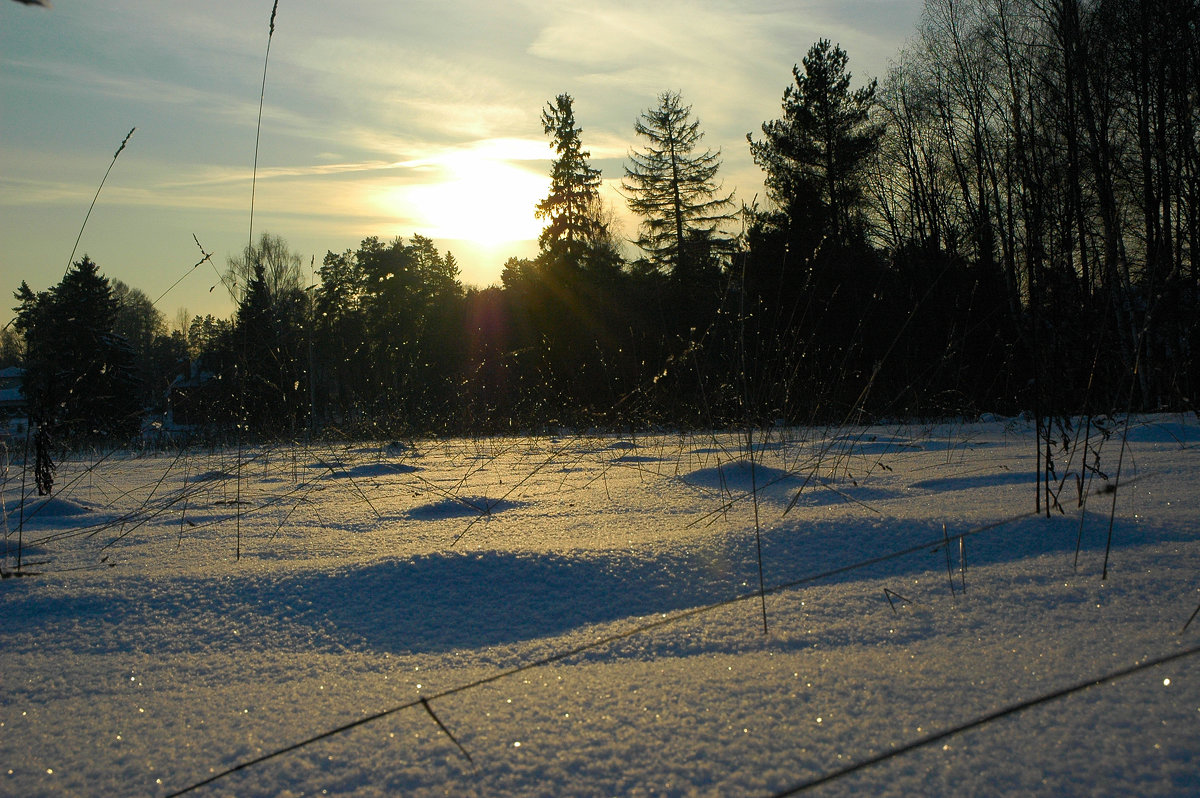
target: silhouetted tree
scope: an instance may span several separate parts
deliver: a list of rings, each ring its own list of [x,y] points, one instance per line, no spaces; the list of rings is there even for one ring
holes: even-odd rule
[[[7,368],[21,365],[24,358],[24,341],[22,335],[11,326],[5,326],[0,332],[0,368]]]
[[[26,341],[24,389],[32,420],[66,442],[130,434],[139,424],[138,386],[132,349],[113,331],[118,309],[107,278],[100,274],[98,266],[85,255],[68,269],[61,282],[48,291],[35,293],[23,282],[15,295],[18,300],[14,325]]]
[[[280,236],[264,233],[257,246],[247,247],[240,258],[230,257],[227,275],[238,296],[238,308],[230,341],[231,359],[223,364],[227,388],[236,407],[235,417],[256,431],[278,431],[297,428],[307,409],[309,395],[307,346],[309,339],[309,300],[303,289],[301,260]]]
[[[326,256],[316,297],[318,312],[316,350],[322,358],[320,392],[332,415],[345,420],[354,415],[369,423],[407,429],[446,418],[459,363],[454,358],[463,345],[454,324],[461,316],[462,287],[456,262],[450,253],[440,253],[429,238],[417,235],[407,242],[399,237],[386,244],[374,236],[363,240],[358,250]]]
[[[850,91],[851,74],[847,71],[848,57],[845,51],[823,39],[812,46],[800,66],[793,67],[795,86],[788,86],[783,97],[783,118],[762,124],[763,139],[757,142],[748,134],[753,159],[766,173],[765,183],[769,196],[786,216],[793,229],[806,228],[811,231],[805,238],[815,243],[828,236],[836,245],[857,242],[865,237],[864,186],[868,162],[883,134],[883,128],[869,119],[876,88],[875,80],[856,90]]]
[[[328,252],[318,273],[320,280],[315,296],[313,330],[314,336],[316,378],[320,403],[329,419],[337,423],[344,423],[371,393],[369,386],[370,360],[367,341],[368,322],[365,303],[367,294],[366,277],[353,249],[338,254]]]
[[[589,165],[590,153],[582,147],[581,129],[576,126],[572,97],[565,93],[557,96],[553,104],[548,103],[542,114],[543,127],[557,156],[552,166],[550,193],[537,205],[536,216],[549,221],[538,238],[542,252],[579,264],[605,233],[600,216],[599,198],[600,172]]]
[[[884,128],[871,120],[875,82],[852,92],[845,50],[820,39],[793,70],[794,83],[784,91],[782,118],[762,124],[763,140],[748,135],[752,157],[765,172],[765,184],[774,209],[750,209],[743,314],[747,322],[739,357],[744,363],[746,400],[755,412],[810,418],[814,412],[839,420],[861,411],[863,396],[869,393],[879,354],[888,351],[883,339],[888,333],[874,317],[882,301],[883,262],[869,245],[865,187]]]
[[[122,281],[115,280],[110,281],[112,297],[115,304],[113,331],[124,338],[138,354],[148,351],[156,337],[167,334],[166,316],[160,312],[146,294],[139,289],[131,287]]]
[[[221,346],[221,342],[229,337],[232,331],[232,324],[229,320],[217,318],[207,313],[204,317],[196,316],[191,318],[188,328],[187,339],[189,357],[200,362],[200,370],[216,371],[212,364],[205,365],[204,361],[211,358]]]
[[[702,272],[719,263],[718,251],[728,241],[719,235],[720,226],[733,220],[732,194],[722,195],[715,178],[720,165],[720,151],[694,152],[703,134],[699,128],[699,120],[692,119],[690,106],[682,105],[679,93],[667,91],[659,95],[657,107],[643,112],[635,124],[635,133],[648,139],[643,152],[631,150],[622,185],[630,209],[643,218],[636,244],[646,252],[649,263],[681,280],[693,280]]]
[[[180,371],[187,352],[181,340],[173,339],[168,333],[165,315],[156,308],[148,296],[139,289],[129,286],[120,280],[112,280],[111,285],[115,308],[113,331],[126,341],[133,353],[138,380],[143,389],[138,402],[144,407],[161,407],[165,397],[165,392],[171,381]]]
[[[301,256],[290,250],[287,243],[281,236],[264,231],[256,244],[249,245],[239,254],[228,258],[224,278],[226,286],[235,302],[242,300],[251,281],[256,279],[256,270],[261,267],[263,281],[269,295],[278,300],[302,290],[305,284]]]

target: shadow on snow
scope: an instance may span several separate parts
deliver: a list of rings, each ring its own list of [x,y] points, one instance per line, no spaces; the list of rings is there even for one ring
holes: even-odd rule
[[[219,579],[115,579],[82,594],[66,593],[21,580],[6,580],[0,591],[0,609],[10,630],[68,626],[78,629],[81,644],[93,651],[134,646],[120,631],[130,625],[171,624],[182,641],[192,634],[214,640],[216,646],[270,645],[311,650],[315,642],[406,654],[432,653],[512,644],[568,633],[581,627],[708,605],[752,594],[758,584],[752,531],[670,549],[575,553],[443,552],[371,564],[330,573],[308,571],[285,575],[251,573]],[[870,579],[894,579],[946,569],[941,526],[884,520],[867,523],[792,524],[764,532],[763,551],[767,587],[798,582],[803,590]],[[1049,554],[1062,555],[1063,568],[1070,568],[1079,527],[1076,517],[1050,519],[1025,518],[965,538],[969,584],[972,568]],[[1185,532],[1120,521],[1113,540],[1116,548],[1182,538]],[[1092,572],[1105,543],[1107,520],[1097,514],[1084,528],[1083,545],[1089,559],[1080,574]],[[929,544],[907,555],[860,568],[831,572],[922,544]],[[231,622],[247,630],[241,638],[222,638],[218,630]],[[957,570],[958,543],[952,540],[953,563]],[[680,643],[688,650],[703,642]],[[968,530],[950,528],[951,537]]]

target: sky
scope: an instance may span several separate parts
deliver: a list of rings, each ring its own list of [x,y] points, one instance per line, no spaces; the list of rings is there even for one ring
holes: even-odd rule
[[[465,285],[495,284],[506,258],[533,256],[541,225],[533,208],[547,194],[552,153],[539,116],[548,101],[563,92],[573,95],[577,122],[625,239],[636,236],[637,225],[617,191],[630,147],[639,147],[633,121],[665,91],[679,91],[706,135],[701,145],[722,152],[721,182],[738,202],[762,201],[762,175],[751,159],[745,137],[776,117],[793,68],[817,39],[828,38],[847,50],[854,86],[882,77],[918,23],[923,0],[665,0],[651,4],[629,0],[573,3],[477,0],[428,2],[280,0],[271,39],[255,168],[256,135],[272,4],[263,0],[211,0],[204,2],[54,0],[51,9],[0,1],[0,289],[9,297],[23,279],[36,291],[57,284],[73,256],[89,255],[107,276],[143,290],[173,322],[181,311],[229,317],[235,306],[217,278],[227,259],[264,231],[281,235],[315,272],[327,252],[356,249],[363,238],[425,235],[456,256]],[[0,306],[0,318],[9,319],[14,300]],[[114,162],[114,154],[132,128],[134,132]]]

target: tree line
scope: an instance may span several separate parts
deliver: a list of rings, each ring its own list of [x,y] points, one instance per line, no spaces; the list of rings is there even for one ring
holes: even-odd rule
[[[26,391],[38,421],[69,435],[119,433],[147,407],[163,412],[170,383],[175,411],[208,429],[273,434],[335,429],[350,434],[528,429],[553,424],[593,426],[837,421],[1029,410],[1039,415],[1195,406],[1198,276],[1193,254],[1200,235],[1200,14],[1193,0],[928,0],[920,28],[884,79],[854,86],[847,52],[826,39],[812,45],[784,88],[780,116],[746,137],[767,189],[763,203],[737,204],[718,180],[722,153],[703,147],[699,120],[677,91],[663,92],[634,122],[635,141],[621,179],[621,193],[639,221],[633,258],[623,256],[569,93],[557,96],[542,109],[543,128],[555,153],[549,193],[535,210],[545,222],[536,258],[507,260],[498,286],[464,289],[453,256],[426,238],[364,239],[358,249],[326,254],[313,285],[282,237],[265,233],[230,261],[225,279],[238,304],[233,319],[192,318],[172,332],[141,292],[106,281],[86,256],[49,292],[17,291],[15,331],[23,338]]]

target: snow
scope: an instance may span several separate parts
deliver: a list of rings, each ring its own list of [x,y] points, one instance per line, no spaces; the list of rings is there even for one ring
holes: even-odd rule
[[[22,521],[20,465],[8,464],[3,485],[6,576],[21,568],[36,575],[0,580],[0,795],[167,795],[256,758],[362,720],[360,724],[218,778],[195,795],[770,795],[1024,701],[1199,644],[1200,621],[1181,631],[1200,600],[1200,424],[1179,415],[1134,418],[1122,451],[1122,429],[1090,430],[1103,475],[1080,471],[1083,449],[1055,452],[1062,511],[1035,515],[1036,458],[1033,431],[1022,419],[818,430],[780,429],[702,434],[591,435],[274,446],[93,455],[61,463],[54,498],[27,497]],[[852,773],[813,790],[821,795],[1179,795],[1200,793],[1200,658],[1186,657],[1032,707]],[[1102,580],[1111,516],[1112,546]]]

